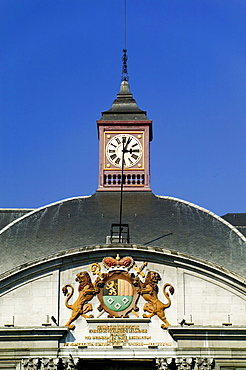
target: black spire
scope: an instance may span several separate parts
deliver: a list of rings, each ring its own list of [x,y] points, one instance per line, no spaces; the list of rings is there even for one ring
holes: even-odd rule
[[[129,79],[127,67],[127,59],[128,61],[127,53],[127,49],[123,49],[122,64],[122,72],[121,81],[128,81]]]

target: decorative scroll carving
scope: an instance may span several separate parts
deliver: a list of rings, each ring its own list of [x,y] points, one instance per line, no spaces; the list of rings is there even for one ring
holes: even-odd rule
[[[60,368],[64,370],[75,370],[80,368],[80,364],[81,358],[75,359],[71,356],[67,358],[33,358],[23,359],[21,364],[21,368],[25,370],[56,370]],[[177,370],[212,370],[214,367],[214,358],[205,358],[201,357],[196,359],[190,358],[155,358],[157,369],[160,370],[170,370],[175,364]]]
[[[59,361],[59,359],[58,358],[52,359],[54,358],[41,358],[43,359],[37,358],[29,358],[27,359],[23,359],[22,362],[22,368],[26,370],[57,370],[57,365]]]
[[[77,369],[77,367],[75,363],[75,360],[71,357],[67,359],[63,359],[63,365],[65,370],[72,370]]]
[[[191,358],[178,358],[174,361],[176,362],[177,370],[191,370],[192,368],[193,363],[193,359]]]
[[[41,370],[56,370],[57,368],[57,366],[59,359],[55,358],[57,359],[49,358],[45,358],[41,360]]]
[[[165,304],[158,299],[158,283],[161,279],[160,275],[157,272],[149,271],[147,275],[144,283],[141,283],[141,294],[148,303],[144,304],[143,310],[149,312],[149,315],[145,314],[144,313],[143,317],[150,318],[155,315],[156,315],[165,323],[160,326],[164,329],[170,325],[166,318],[165,314],[165,310],[171,306],[171,300],[167,291],[168,286],[170,294],[174,294],[174,289],[172,285],[168,283],[164,285],[163,290],[164,295],[169,303]]]
[[[26,370],[38,370],[40,367],[40,361],[39,359],[29,358],[27,359],[23,359],[22,362],[22,368]]]
[[[93,274],[93,275],[97,275],[101,278],[105,277],[103,276],[105,275],[101,273],[101,268],[99,264],[100,263],[95,262],[97,263],[94,263],[90,265],[90,269]]]
[[[169,366],[172,362],[172,358],[156,358],[156,365],[158,370],[169,370]]]
[[[195,370],[212,370],[213,368],[214,363],[214,359],[212,358],[196,358],[195,361]]]

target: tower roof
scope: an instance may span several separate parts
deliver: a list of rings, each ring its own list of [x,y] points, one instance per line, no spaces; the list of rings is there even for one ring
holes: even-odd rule
[[[102,116],[99,121],[140,121],[145,120],[149,121],[148,117],[146,116],[146,112],[138,108],[137,104],[130,90],[129,83],[126,81],[122,81],[120,86],[120,90],[110,109],[106,111],[102,112]]]

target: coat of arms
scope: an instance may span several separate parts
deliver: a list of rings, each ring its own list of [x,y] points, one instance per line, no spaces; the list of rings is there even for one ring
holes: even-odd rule
[[[161,279],[159,273],[152,271],[148,272],[146,278],[143,271],[147,264],[145,261],[139,269],[131,256],[120,258],[119,253],[116,258],[109,257],[105,257],[102,262],[108,273],[101,273],[101,266],[97,263],[93,263],[90,267],[92,274],[98,276],[93,284],[88,272],[82,272],[76,275],[76,281],[80,283],[78,288],[79,294],[78,299],[72,304],[68,303],[74,292],[73,285],[67,284],[62,289],[66,299],[65,303],[66,307],[72,310],[72,314],[66,325],[72,330],[75,326],[73,323],[80,315],[86,318],[94,317],[89,312],[93,310],[91,303],[87,303],[96,295],[98,297],[100,304],[97,309],[101,314],[107,312],[109,317],[122,318],[128,317],[130,312],[139,318],[137,302],[141,296],[147,301],[143,308],[144,312],[143,317],[150,318],[156,314],[163,322],[161,328],[166,328],[170,325],[165,316],[165,309],[171,306],[171,300],[169,294],[174,294],[174,289],[172,285],[168,283],[164,285],[163,292],[167,300],[166,304],[162,303],[158,298],[158,283]],[[131,268],[135,269],[136,273],[128,273]],[[143,282],[139,276],[146,279]]]
[[[139,297],[138,286],[139,285],[134,274],[129,274],[128,271],[134,264],[132,257],[125,257],[121,259],[118,254],[116,259],[109,257],[103,258],[103,264],[109,273],[101,275],[101,281],[97,281],[102,288],[101,288],[98,294],[98,298],[101,304],[98,308],[99,312],[103,310],[107,312],[109,317],[127,317],[127,314],[132,311],[136,312],[137,308],[136,303]],[[94,267],[98,265],[91,265],[91,270],[94,271]],[[94,273],[98,273],[98,269]]]

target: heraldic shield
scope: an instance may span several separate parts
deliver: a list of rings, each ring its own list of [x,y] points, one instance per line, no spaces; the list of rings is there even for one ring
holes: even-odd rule
[[[147,301],[143,307],[143,311],[148,313],[141,315],[145,318],[150,318],[156,315],[163,321],[162,328],[165,329],[170,325],[165,316],[165,310],[171,306],[171,300],[169,294],[174,294],[174,288],[170,283],[166,283],[162,289],[168,303],[162,303],[158,297],[158,283],[161,279],[159,273],[154,271],[148,271],[146,278],[143,271],[148,263],[143,261],[142,266],[138,267],[131,256],[126,256],[121,259],[118,253],[116,258],[109,257],[105,257],[102,262],[108,272],[102,274],[100,264],[96,262],[90,265],[90,270],[92,274],[98,276],[94,282],[92,282],[89,274],[86,270],[81,272],[76,275],[75,281],[79,283],[78,290],[79,294],[77,300],[73,303],[69,305],[69,300],[75,291],[71,284],[66,284],[62,289],[63,293],[66,297],[65,302],[65,306],[72,310],[71,317],[66,324],[71,330],[75,328],[74,322],[80,315],[87,319],[93,318],[93,314],[87,314],[93,310],[93,306],[90,302],[96,295],[100,302],[98,309],[100,311],[99,318],[104,312],[108,313],[108,318],[127,318],[129,313],[133,313],[137,317],[139,317],[137,303],[140,296]],[[128,273],[132,266],[136,273]],[[139,276],[146,279],[143,282]]]
[[[132,311],[137,309],[136,305],[139,294],[135,285],[132,277],[129,273],[120,271],[112,271],[107,274],[104,278],[104,285],[100,290],[98,294],[98,298],[100,302],[99,311],[104,310],[109,313],[109,317],[126,317],[128,313]]]

